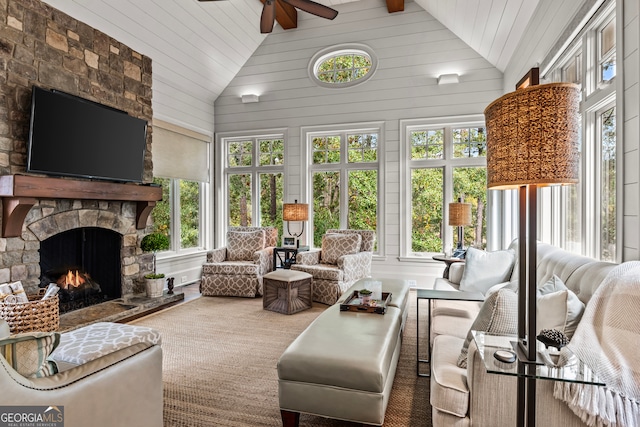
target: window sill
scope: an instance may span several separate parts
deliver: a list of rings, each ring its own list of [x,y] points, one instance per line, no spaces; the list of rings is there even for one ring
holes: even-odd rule
[[[432,256],[443,255],[441,254],[435,254],[430,255],[420,256],[402,256],[398,257],[398,261],[403,262],[415,263],[428,264],[443,264],[439,261],[433,260]]]

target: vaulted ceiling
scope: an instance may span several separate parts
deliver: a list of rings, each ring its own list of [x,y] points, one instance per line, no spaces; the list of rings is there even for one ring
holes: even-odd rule
[[[211,105],[233,78],[267,35],[260,33],[259,26],[262,5],[260,0],[234,0],[203,2],[195,0],[43,0],[48,4],[106,33],[153,59],[154,101],[160,97],[159,102],[180,101],[181,96],[194,97],[204,104]],[[414,0],[423,8],[501,71],[505,69],[540,0]],[[340,11],[340,5],[354,0],[315,0]],[[298,11],[298,28],[303,27],[306,19],[323,19]],[[363,3],[378,2],[384,4],[385,0],[355,0]],[[156,82],[167,87],[158,91]],[[295,37],[295,30],[291,30],[291,37]],[[274,32],[283,31],[277,27]]]

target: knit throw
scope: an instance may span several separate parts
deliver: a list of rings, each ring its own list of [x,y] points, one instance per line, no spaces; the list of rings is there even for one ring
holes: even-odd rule
[[[589,426],[640,427],[640,262],[635,261],[624,263],[613,269],[598,288],[587,305],[579,325],[567,348],[590,368],[606,386],[598,386],[560,382],[556,382],[554,388],[554,397],[567,403],[574,413]],[[568,353],[563,349],[561,359]]]

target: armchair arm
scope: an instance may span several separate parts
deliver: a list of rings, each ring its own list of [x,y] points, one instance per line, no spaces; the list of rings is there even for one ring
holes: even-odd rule
[[[321,251],[317,250],[318,251],[312,251],[298,252],[296,259],[296,264],[311,265],[315,265],[320,263]]]
[[[258,274],[261,276],[273,270],[273,247],[268,247],[254,253],[253,258],[253,262],[259,265],[258,270],[259,270]]]
[[[368,277],[371,271],[372,252],[360,252],[355,254],[344,255],[337,260],[337,267],[344,271],[344,281],[358,280],[359,278]]]
[[[220,248],[214,249],[208,252],[207,253],[207,263],[209,263],[224,262],[226,258],[226,247],[222,247]]]

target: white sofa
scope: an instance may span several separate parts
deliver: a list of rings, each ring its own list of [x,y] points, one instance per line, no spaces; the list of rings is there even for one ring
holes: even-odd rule
[[[447,301],[433,300],[431,329],[432,361],[431,394],[433,427],[452,426],[511,427],[516,425],[516,412],[517,380],[513,377],[487,373],[484,364],[473,342],[470,344],[467,359],[467,368],[458,368],[457,361],[466,336],[482,304],[477,302]],[[617,264],[601,262],[571,253],[547,244],[538,243],[537,276],[538,285],[544,284],[555,275],[586,304],[605,277]],[[565,404],[553,397],[553,381],[541,380],[536,382],[537,392],[536,409],[537,425],[571,427],[585,425]],[[439,289],[458,290],[465,267],[463,263],[451,265],[449,280],[442,278],[437,279],[434,288]]]
[[[44,410],[49,407],[62,408],[64,427],[106,427],[117,426],[162,427],[163,418],[162,351],[159,334],[149,328],[127,325],[98,323],[60,335],[59,344],[50,357],[56,360],[60,373],[38,377],[25,377],[15,370],[5,357],[0,356],[0,406],[39,406]],[[0,339],[3,344],[17,337],[9,336],[8,324],[0,318]]]

